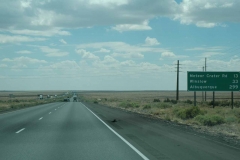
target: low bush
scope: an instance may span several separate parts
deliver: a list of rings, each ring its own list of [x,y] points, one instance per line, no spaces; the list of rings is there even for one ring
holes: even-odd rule
[[[218,115],[199,115],[195,117],[195,120],[199,122],[203,125],[208,126],[212,126],[221,124],[225,123],[224,118]]]
[[[231,104],[231,102],[227,100],[224,100],[219,102],[219,106],[225,107],[226,106],[230,106]]]
[[[166,121],[171,121],[170,115],[168,114],[166,114],[164,118]]]
[[[226,123],[233,123],[238,121],[238,119],[234,116],[229,116],[231,117],[226,117],[225,120]]]
[[[219,104],[221,103],[218,101],[214,101],[214,106],[221,106]],[[208,105],[212,106],[213,105],[213,101],[209,101],[211,102],[208,102]]]
[[[151,106],[150,105],[146,105],[142,108],[145,109],[151,109]]]
[[[177,104],[178,101],[176,100],[172,100],[174,99],[170,100],[171,103],[176,104]]]
[[[167,98],[166,100],[165,98],[163,102],[170,102],[174,104],[177,104],[177,100],[175,100]]]
[[[98,101],[96,100],[93,102],[96,104],[98,104]]]
[[[163,100],[165,101],[163,102],[170,102],[172,101],[168,98]]]
[[[193,104],[193,101],[192,101],[188,99],[188,100],[185,101],[185,103],[189,104]]]
[[[121,102],[119,106],[123,108],[138,108],[141,106],[139,104],[131,102],[122,102],[122,104]]]
[[[198,115],[203,115],[204,113],[205,112],[201,111],[199,107],[194,106],[190,108],[180,109],[175,110],[174,112],[176,115],[178,117],[182,119],[190,119],[196,117]]]
[[[240,110],[236,110],[235,108],[234,113],[234,115],[238,118],[240,119]]]
[[[153,106],[155,107],[163,109],[170,108],[173,106],[171,104],[165,103],[159,103],[155,105]]]
[[[239,108],[240,106],[240,101],[234,101],[234,107],[235,107]]]
[[[160,99],[154,99],[153,102],[161,102]]]
[[[161,115],[162,113],[162,111],[156,108],[152,108],[150,111],[151,114],[156,115]]]

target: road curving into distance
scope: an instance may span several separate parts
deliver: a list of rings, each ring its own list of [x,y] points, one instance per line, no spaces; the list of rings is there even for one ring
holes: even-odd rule
[[[0,159],[8,160],[23,159],[29,159],[33,160],[37,159],[54,160],[66,159],[71,160],[81,159],[82,160],[94,160],[98,159],[111,160],[136,160],[140,159],[187,160],[216,160],[227,159],[232,160],[239,159],[240,155],[240,149],[228,145],[224,143],[209,139],[198,134],[177,128],[160,121],[155,121],[149,118],[146,118],[139,115],[108,107],[95,104],[76,102],[65,102],[63,103],[55,103],[42,105],[8,113],[0,114]]]

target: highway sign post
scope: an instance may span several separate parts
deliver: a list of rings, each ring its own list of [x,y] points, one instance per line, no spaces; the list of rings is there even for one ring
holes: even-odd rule
[[[196,92],[197,91],[213,91],[213,103],[214,103],[215,95],[215,91],[231,91],[232,93],[232,106],[233,104],[233,92],[236,91],[240,91],[240,72],[195,72],[189,71],[187,74],[187,90]],[[196,97],[194,97],[194,100],[196,100]],[[194,95],[195,96],[196,96],[195,92]],[[196,104],[196,103],[197,102],[193,103]],[[214,108],[214,104],[213,105]]]

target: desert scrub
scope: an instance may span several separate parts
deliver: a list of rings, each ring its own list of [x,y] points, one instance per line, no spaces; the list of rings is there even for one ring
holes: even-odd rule
[[[199,107],[193,106],[194,107],[186,108],[175,108],[174,111],[173,111],[176,116],[180,118],[185,120],[186,119],[190,119],[196,117],[198,115],[202,115],[204,114],[204,110],[203,112]]]
[[[240,106],[240,101],[234,101],[234,107],[235,107],[239,108]]]
[[[151,108],[150,113],[154,115],[162,115],[164,113],[160,110],[162,109],[156,108]]]
[[[160,99],[154,99],[153,102],[161,102]]]
[[[143,110],[147,109],[151,109],[151,106],[149,105],[145,105],[143,108]]]
[[[189,104],[193,104],[193,101],[192,101],[188,99],[188,100],[185,101],[185,103]]]
[[[203,125],[208,126],[212,126],[221,124],[225,123],[224,118],[218,115],[199,115],[194,118],[194,119],[199,122]]]
[[[234,116],[230,116],[225,118],[225,122],[229,124],[232,123],[238,122],[238,119]]]
[[[164,109],[173,107],[172,106],[172,105],[168,103],[156,103],[158,104],[154,104],[153,107]]]
[[[171,121],[171,118],[169,114],[166,114],[164,118],[164,120],[169,121]]]
[[[234,111],[234,115],[239,119],[240,119],[240,110],[238,109],[237,109],[232,110]]]
[[[125,108],[138,108],[141,106],[139,104],[132,102],[123,102],[119,104],[120,107]]]

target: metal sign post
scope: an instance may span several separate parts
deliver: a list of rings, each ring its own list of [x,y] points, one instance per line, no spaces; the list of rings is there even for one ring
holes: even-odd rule
[[[215,92],[213,90],[213,108],[215,108]]]
[[[194,106],[196,106],[196,91],[194,91]]]

